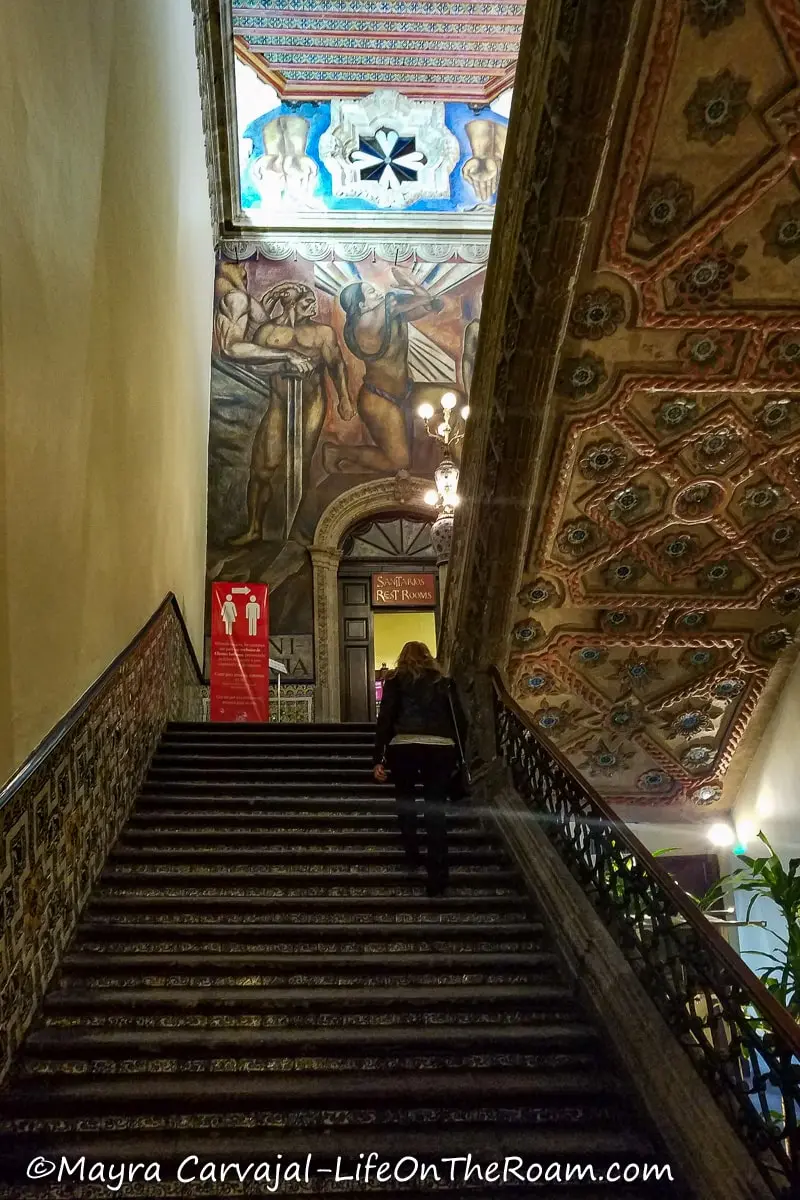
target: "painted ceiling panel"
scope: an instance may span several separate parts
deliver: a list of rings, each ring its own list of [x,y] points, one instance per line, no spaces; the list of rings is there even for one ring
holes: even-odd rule
[[[413,0],[294,0],[293,4],[270,0],[233,0],[233,30],[238,50],[286,99],[307,100],[366,95],[378,88],[392,88],[412,97],[458,100],[486,104],[502,92],[512,80],[524,15],[525,0],[486,0],[480,3]]]
[[[237,53],[236,81],[241,213],[252,225],[273,228],[299,223],[307,227],[324,227],[332,222],[360,228],[364,214],[377,213],[404,227],[413,228],[415,220],[427,224],[432,216],[444,215],[456,227],[463,222],[490,229],[505,147],[507,119],[502,113],[507,94],[491,105],[413,98],[384,87],[365,95],[310,101],[282,100],[275,87],[259,77],[251,62]]]

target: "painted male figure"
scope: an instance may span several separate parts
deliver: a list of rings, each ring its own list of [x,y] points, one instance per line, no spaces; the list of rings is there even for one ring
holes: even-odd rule
[[[248,528],[241,536],[232,540],[231,545],[244,546],[263,539],[263,524],[273,493],[273,477],[285,461],[289,391],[297,378],[302,379],[302,441],[303,491],[307,490],[310,465],[325,418],[326,402],[324,379],[326,370],[332,381],[338,398],[338,414],[344,420],[351,420],[354,412],[349,393],[345,367],[335,331],[329,326],[316,321],[317,303],[313,288],[301,283],[284,281],[270,290],[260,302],[266,319],[252,336],[251,342],[234,344],[229,352],[240,361],[262,361],[261,355],[268,354],[284,360],[299,359],[304,370],[297,370],[292,360],[279,374],[271,374],[269,380],[269,404],[254,437],[247,497]]]
[[[261,381],[270,374],[287,371],[302,375],[312,369],[308,358],[290,348],[278,349],[256,345],[253,340],[255,334],[268,319],[262,303],[247,292],[247,276],[244,264],[225,262],[219,266],[215,280],[214,334],[217,350],[226,357],[247,363]]]

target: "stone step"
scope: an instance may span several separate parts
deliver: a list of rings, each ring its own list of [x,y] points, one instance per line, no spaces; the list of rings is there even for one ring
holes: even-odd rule
[[[540,1075],[591,1070],[597,1066],[596,1053],[495,1054],[473,1053],[426,1055],[415,1053],[394,1055],[390,1058],[362,1056],[356,1053],[346,1058],[303,1054],[297,1057],[297,1065],[287,1057],[235,1058],[229,1054],[219,1055],[206,1054],[189,1058],[174,1054],[164,1057],[146,1057],[106,1058],[87,1053],[84,1058],[23,1058],[15,1074],[15,1082],[69,1076],[76,1078],[143,1078],[151,1074],[168,1075],[179,1078],[200,1075],[215,1077],[222,1075],[272,1075],[285,1071],[314,1072],[336,1078],[349,1071],[384,1072],[412,1075],[418,1072],[451,1071],[485,1071],[495,1069],[533,1071]]]
[[[221,846],[281,850],[285,848],[302,853],[322,850],[334,852],[340,847],[347,852],[379,850],[399,851],[403,848],[397,821],[389,817],[368,823],[361,818],[338,818],[334,816],[279,814],[209,810],[189,811],[174,809],[133,814],[120,834],[117,846],[131,849],[168,844],[189,849],[197,844],[210,843]],[[449,823],[447,828],[448,847],[455,852],[483,852],[498,855],[509,861],[507,853],[500,840],[484,833],[478,827]],[[424,851],[427,841],[424,822],[418,819],[417,830],[420,847]]]
[[[135,811],[157,807],[162,804],[173,803],[187,806],[194,798],[198,804],[205,805],[214,801],[226,807],[230,804],[237,804],[244,810],[253,808],[257,811],[285,813],[314,813],[371,818],[396,819],[396,808],[392,792],[386,787],[376,787],[375,796],[369,797],[359,792],[343,795],[320,794],[298,795],[272,793],[272,789],[263,790],[263,794],[257,792],[221,791],[217,796],[209,796],[199,793],[196,798],[181,789],[172,791],[159,785],[154,791],[145,786],[137,799]],[[478,821],[478,814],[467,805],[450,805],[447,810],[448,819]],[[422,810],[421,803],[418,810],[421,816]]]
[[[199,768],[193,765],[174,767],[155,764],[150,767],[144,786],[145,790],[152,791],[155,786],[167,783],[178,786],[222,784],[233,787],[253,783],[274,784],[306,784],[342,790],[351,783],[359,785],[369,783],[370,787],[377,787],[371,779],[371,770],[368,764],[358,764],[353,767],[343,765],[338,759],[287,766],[282,758],[273,763],[263,760],[256,766],[226,765]]]
[[[346,762],[350,758],[369,764],[373,762],[374,738],[360,738],[338,743],[327,741],[280,742],[273,740],[250,739],[235,742],[205,739],[185,740],[162,740],[154,753],[154,761],[168,758],[189,766],[198,758],[206,758],[223,763],[231,761],[257,759],[273,761],[285,759],[292,763],[301,761],[308,757],[325,758],[331,763]]]
[[[383,1056],[469,1054],[479,1050],[492,1055],[572,1053],[597,1049],[598,1036],[592,1027],[577,1020],[569,1024],[554,1023],[523,1026],[506,1025],[370,1026],[256,1029],[251,1028],[215,1029],[178,1028],[138,1029],[55,1027],[36,1029],[28,1038],[25,1049],[27,1058],[71,1059],[81,1057],[104,1059],[138,1059],[180,1056],[191,1059],[210,1055],[255,1061],[296,1056],[327,1055],[343,1058]]]
[[[187,1013],[141,1011],[133,1009],[122,1013],[109,1014],[103,1007],[82,1013],[43,1010],[40,1020],[42,1028],[80,1028],[155,1029],[191,1028],[204,1030],[252,1028],[264,1032],[286,1028],[309,1031],[321,1026],[327,1028],[418,1027],[457,1025],[477,1029],[486,1025],[503,1024],[519,1027],[534,1027],[546,1023],[559,1022],[570,1023],[583,1018],[576,1005],[555,1004],[546,1008],[532,1008],[528,1005],[488,1012],[476,1009],[467,1012],[427,1011],[423,1008],[400,1011],[387,1007],[366,1012],[346,1010],[320,1013],[312,1009],[297,1009],[285,1012],[266,1010],[243,1013],[235,1008]]]
[[[75,949],[91,940],[103,945],[134,943],[138,949],[142,942],[194,949],[203,954],[214,952],[216,947],[247,952],[279,953],[280,945],[290,946],[292,955],[299,953],[341,953],[346,945],[348,953],[370,954],[376,946],[381,950],[399,946],[449,951],[454,946],[467,946],[471,951],[484,944],[498,950],[527,950],[541,945],[545,930],[539,922],[514,923],[444,922],[405,923],[387,922],[339,923],[282,923],[250,924],[135,921],[113,923],[83,919],[76,930]]]
[[[192,809],[207,806],[222,809],[235,808],[242,812],[257,811],[332,816],[359,816],[363,819],[371,817],[396,818],[393,797],[386,787],[365,784],[361,789],[344,789],[342,794],[291,792],[288,785],[267,789],[256,787],[254,791],[238,789],[205,792],[157,785],[152,787],[145,786],[137,799],[135,811],[140,813],[149,809],[174,806]],[[461,807],[454,809],[453,815],[457,820],[461,815]],[[475,821],[475,814],[467,813]]]
[[[330,750],[323,747],[310,747],[300,752],[271,746],[267,749],[254,747],[231,752],[227,747],[215,753],[207,753],[199,748],[179,752],[158,749],[151,760],[151,765],[162,770],[174,769],[203,771],[207,768],[219,770],[234,768],[279,764],[289,769],[299,768],[340,769],[372,770],[372,748],[354,749],[333,756]]]
[[[370,987],[375,984],[410,985],[456,985],[521,983],[534,982],[546,977],[557,978],[557,959],[546,952],[512,957],[478,953],[471,955],[391,955],[363,954],[350,957],[329,955],[311,956],[294,955],[274,956],[247,954],[187,954],[183,952],[148,953],[137,948],[131,953],[114,954],[103,952],[79,951],[67,955],[59,970],[60,987],[70,987],[78,980],[89,986],[117,988],[140,982],[149,986],[198,986],[214,979],[218,984],[256,986],[334,986],[347,983]]]
[[[164,811],[198,811],[209,809],[221,812],[234,811],[244,814],[276,814],[308,817],[323,816],[332,820],[357,817],[366,829],[373,821],[393,822],[393,828],[397,828],[395,801],[386,789],[369,796],[361,791],[350,790],[341,794],[291,793],[283,788],[250,792],[238,790],[205,793],[200,791],[162,790],[159,785],[155,791],[145,787],[139,795],[132,816],[141,815],[154,809]],[[467,804],[452,804],[447,809],[447,821],[466,824],[474,828],[479,824],[480,814]],[[418,814],[422,817],[422,804]]]
[[[142,787],[141,798],[150,799],[165,797],[202,797],[206,796],[239,798],[245,796],[267,800],[310,797],[324,804],[343,804],[349,806],[359,802],[373,806],[376,801],[394,807],[393,795],[388,784],[378,784],[365,772],[350,780],[330,777],[330,773],[319,772],[319,777],[294,780],[280,777],[276,771],[274,776],[257,780],[243,780],[236,782],[228,778],[206,781],[202,778],[177,779],[171,774],[168,778],[146,779]]]
[[[268,1012],[353,1013],[424,1011],[425,1015],[443,1011],[450,1017],[456,1012],[466,1012],[486,1008],[493,1013],[525,1006],[542,1011],[572,1004],[573,993],[569,985],[553,982],[522,984],[484,985],[372,986],[368,988],[343,985],[334,987],[316,986],[293,987],[211,986],[173,988],[138,986],[96,989],[76,986],[50,991],[44,1000],[44,1012],[53,1015],[79,1015],[92,1012],[117,1016],[133,1011],[138,1014],[216,1014],[227,1013],[264,1015]]]
[[[400,921],[428,918],[432,921],[443,921],[450,914],[472,914],[481,921],[494,914],[524,922],[529,918],[525,899],[517,895],[501,896],[449,895],[434,899],[426,898],[421,889],[412,895],[350,896],[269,896],[256,894],[206,894],[200,887],[172,895],[153,893],[141,897],[127,893],[109,894],[94,890],[85,913],[95,918],[99,913],[112,917],[118,914],[145,915],[183,912],[190,908],[199,917],[210,914],[216,920],[234,913],[264,920],[275,919],[292,913],[298,921],[311,914],[333,921],[352,921],[355,915],[366,914],[373,918],[379,913],[391,913]]]
[[[317,733],[329,735],[338,740],[352,733],[375,733],[375,722],[332,722],[284,723],[272,721],[247,723],[233,722],[217,722],[201,721],[197,722],[169,721],[165,727],[165,737],[177,732],[206,734],[210,732],[221,735],[238,736],[245,734],[269,735],[274,733],[301,736]]]
[[[153,835],[142,832],[142,836],[131,839],[129,831],[118,842],[109,860],[112,865],[171,865],[177,869],[187,864],[216,865],[221,869],[235,864],[291,865],[299,869],[316,868],[333,869],[389,867],[405,871],[405,858],[397,835],[386,837],[382,844],[372,840],[360,845],[345,844],[297,845],[293,839],[258,835],[232,837],[203,835]],[[451,842],[448,847],[450,870],[456,874],[465,868],[498,870],[506,867],[507,861],[499,850],[476,849]]]
[[[425,876],[420,870],[414,873],[388,867],[370,870],[363,862],[354,864],[350,870],[335,869],[339,864],[334,859],[325,871],[316,863],[304,871],[298,863],[295,870],[276,868],[261,870],[253,868],[237,869],[234,864],[220,866],[215,855],[204,867],[187,867],[185,863],[151,865],[117,865],[117,859],[101,873],[99,884],[102,896],[110,889],[170,889],[169,895],[177,888],[211,888],[282,889],[285,895],[297,890],[301,895],[332,894],[332,889],[348,889],[348,894],[360,894],[366,889],[400,889],[405,893],[423,885]],[[516,895],[517,875],[510,871],[460,867],[452,863],[448,892],[452,897],[473,892],[487,895],[505,893]]]
[[[351,726],[343,727],[338,730],[332,727],[326,728],[311,725],[269,723],[265,725],[233,723],[206,723],[193,726],[179,725],[165,727],[160,744],[183,740],[202,743],[219,742],[240,744],[249,740],[262,742],[266,740],[286,743],[293,746],[316,741],[334,747],[341,747],[357,740],[374,744],[376,725]]]
[[[332,727],[278,724],[203,723],[198,725],[168,726],[162,736],[160,745],[167,746],[177,743],[206,745],[211,744],[222,744],[235,747],[244,744],[287,744],[295,748],[307,744],[321,744],[336,749],[356,744],[373,746],[375,737],[375,725],[364,725],[338,730]]]
[[[282,806],[257,807],[251,802],[233,799],[221,809],[215,806],[213,798],[194,805],[180,797],[177,801],[138,801],[123,834],[141,830],[162,833],[164,825],[175,826],[227,827],[232,832],[264,832],[273,830],[299,838],[317,838],[322,834],[333,839],[354,833],[361,838],[375,833],[399,835],[397,818],[389,808],[380,813],[327,811],[318,806],[302,805],[290,809]],[[448,832],[450,836],[478,839],[485,845],[498,845],[498,838],[480,828],[477,817],[459,809],[448,814]],[[424,823],[420,820],[418,824],[420,838],[425,838]]]
[[[159,744],[155,753],[159,755],[190,756],[201,756],[233,758],[239,755],[268,755],[272,757],[284,756],[325,755],[332,760],[351,755],[360,758],[372,758],[374,747],[374,737],[362,735],[338,741],[329,738],[294,740],[278,740],[273,738],[243,737],[236,740],[198,737],[165,737]]]
[[[555,970],[558,961],[554,955],[546,952],[491,953],[479,952],[451,954],[421,953],[403,953],[352,955],[220,953],[216,954],[166,953],[95,954],[70,951],[62,959],[61,971],[77,972],[118,969],[148,973],[152,971],[167,972],[171,969],[194,970],[211,973],[229,973],[235,971],[278,974],[350,972],[461,972],[465,976],[481,970],[516,972]]]
[[[73,1115],[193,1113],[246,1113],[252,1111],[290,1112],[299,1109],[309,1112],[346,1107],[349,1113],[372,1108],[442,1108],[446,1111],[477,1106],[495,1109],[545,1105],[551,1108],[549,1124],[557,1123],[562,1108],[578,1108],[584,1120],[595,1108],[615,1102],[620,1093],[619,1085],[610,1073],[585,1069],[576,1073],[481,1069],[473,1070],[447,1069],[404,1073],[349,1071],[333,1073],[306,1071],[258,1073],[194,1073],[85,1077],[57,1074],[17,1081],[11,1103],[0,1093],[0,1114],[4,1117]]]

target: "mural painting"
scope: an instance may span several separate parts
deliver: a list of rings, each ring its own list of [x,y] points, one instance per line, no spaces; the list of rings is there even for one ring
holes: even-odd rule
[[[448,389],[467,399],[485,268],[479,264],[457,261],[395,265],[372,257],[357,264],[343,260],[269,259],[259,253],[243,262],[219,260],[216,277],[209,462],[208,579],[263,581],[271,586],[271,636],[293,647],[291,677],[297,683],[313,676],[311,563],[308,552],[319,517],[333,498],[356,484],[404,471],[431,478],[441,449],[427,436],[416,410],[424,400],[436,405]]]

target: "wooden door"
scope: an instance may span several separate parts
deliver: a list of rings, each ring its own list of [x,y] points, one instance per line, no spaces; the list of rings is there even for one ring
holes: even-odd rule
[[[367,576],[359,578],[339,577],[339,590],[342,698],[342,717],[344,721],[371,721],[375,719],[374,669],[372,639],[371,579]]]

